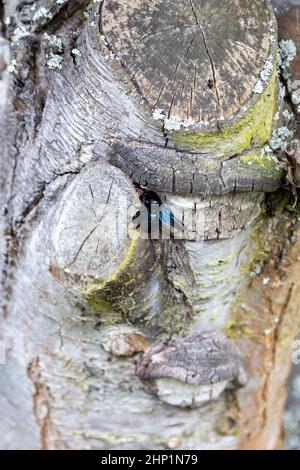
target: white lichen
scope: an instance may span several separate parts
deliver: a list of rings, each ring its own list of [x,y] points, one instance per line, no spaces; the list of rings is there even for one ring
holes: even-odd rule
[[[297,53],[297,49],[295,44],[293,40],[289,39],[290,40],[283,40],[285,39],[281,40],[279,44],[278,63],[279,70],[280,70],[284,79],[288,82],[290,81],[291,75],[290,68],[291,64],[295,57]]]
[[[292,95],[291,100],[292,98],[292,103],[296,105],[299,105],[300,103],[300,91],[296,92],[295,91]]]
[[[291,99],[293,104],[298,105],[300,104],[300,80],[293,80],[295,81],[289,80],[289,91],[291,95]]]
[[[164,120],[165,116],[165,115],[162,109],[155,109],[152,116],[153,116],[154,120]]]
[[[279,44],[279,56],[280,66],[284,68],[288,68],[295,57],[297,53],[297,49],[295,44],[293,40],[290,40],[292,39],[286,40],[282,39]]]
[[[264,91],[265,87],[273,73],[274,67],[274,59],[272,55],[271,55],[267,60],[260,75],[260,79],[257,82],[253,90],[255,94],[262,94]]]
[[[262,71],[260,75],[261,79],[263,82],[267,82],[272,75],[273,74],[274,64],[274,60],[272,56],[266,61],[266,62]]]
[[[170,131],[178,131],[182,128],[188,128],[192,127],[195,123],[196,122],[192,119],[184,120],[179,117],[175,116],[172,116],[168,118],[165,118],[164,122],[164,126],[165,130]]]
[[[197,386],[184,383],[168,378],[160,378],[155,380],[156,392],[158,397],[161,401],[170,405],[182,408],[194,408],[199,407],[213,400],[217,400],[225,390],[229,384],[227,380],[216,384],[204,385]]]
[[[100,35],[100,39],[102,43],[103,42],[105,46],[108,46],[108,43],[104,35]]]
[[[47,41],[49,45],[53,50],[54,47],[57,51],[62,53],[63,51],[63,47],[61,39],[58,36],[54,35],[50,35],[46,33],[44,35],[45,40]]]
[[[287,120],[289,121],[290,120],[293,118],[293,115],[289,110],[285,110],[283,113],[283,117]]]
[[[261,151],[261,155],[263,156],[266,155],[273,154],[273,152],[269,145],[264,145],[266,146],[262,147]]]
[[[62,64],[63,58],[60,56],[56,55],[51,55],[47,61],[47,65],[50,70],[54,70],[56,69],[61,70],[62,68]]]
[[[272,149],[268,144],[261,149],[261,156],[265,158],[264,159],[268,161],[276,164],[278,171],[280,168],[280,163],[276,155],[275,156]]]
[[[261,274],[262,270],[262,264],[258,263],[256,263],[253,270],[250,274],[251,277],[255,277]]]
[[[111,51],[110,52],[109,56],[111,60],[115,61],[119,60],[118,56],[116,54]]]
[[[286,89],[281,82],[279,82],[278,93],[278,97],[280,101],[283,101],[286,95]]]
[[[189,129],[196,125],[196,124],[200,126],[205,126],[209,125],[209,121],[201,121],[197,122],[191,118],[187,119],[183,119],[178,116],[173,116],[167,117],[162,109],[156,108],[151,116],[157,121],[163,121],[164,129],[170,132],[175,131],[179,131],[182,129]],[[217,120],[213,117],[210,122],[211,123]],[[222,120],[221,118],[218,120]]]
[[[271,328],[269,329],[265,329],[264,332],[264,336],[268,336],[272,333],[272,329]]]

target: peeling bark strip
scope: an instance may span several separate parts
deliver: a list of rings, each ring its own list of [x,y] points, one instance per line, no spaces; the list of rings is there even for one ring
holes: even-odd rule
[[[204,1],[194,0],[71,1],[41,0],[33,3],[15,0],[4,5],[5,37],[11,44],[11,64],[1,72],[4,79],[1,89],[8,95],[0,100],[7,117],[0,133],[5,146],[1,162],[0,189],[5,206],[0,216],[5,238],[0,237],[1,286],[7,309],[1,323],[1,334],[6,346],[6,366],[0,366],[0,446],[4,448],[120,449],[200,449],[275,448],[278,444],[289,361],[286,357],[282,368],[278,365],[298,328],[297,316],[299,284],[298,243],[290,255],[286,253],[297,222],[283,209],[287,199],[284,190],[265,196],[280,187],[283,175],[274,156],[265,147],[271,135],[276,99],[276,25],[269,2],[261,0]],[[144,240],[137,229],[133,238],[110,237],[115,211],[122,216],[124,199],[139,207],[146,201],[149,188],[158,192],[152,195],[178,218],[182,209],[200,212],[203,222],[202,240]],[[226,388],[238,378],[244,384],[241,361],[245,362],[250,381],[239,390]],[[257,306],[270,281],[270,296]],[[0,44],[8,63],[7,41]],[[280,389],[278,404],[274,394]],[[267,273],[262,271],[268,258]],[[231,344],[236,339],[237,353]]]

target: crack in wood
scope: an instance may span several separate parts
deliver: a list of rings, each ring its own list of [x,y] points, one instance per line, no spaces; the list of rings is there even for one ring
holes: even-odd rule
[[[112,181],[110,186],[103,211],[101,216],[98,222],[84,239],[80,245],[80,246],[71,262],[63,269],[68,269],[73,265],[74,265],[77,260],[80,253],[84,247],[85,245],[95,232],[100,225],[105,215],[106,211],[111,195],[113,186],[114,186],[114,181]],[[91,191],[91,185],[89,182],[89,187]]]

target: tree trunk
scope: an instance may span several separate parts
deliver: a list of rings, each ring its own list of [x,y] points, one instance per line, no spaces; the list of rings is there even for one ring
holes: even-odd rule
[[[277,23],[268,0],[235,0],[230,2],[179,0],[30,1],[0,2],[2,36],[0,44],[1,175],[0,184],[2,206],[0,252],[2,314],[0,336],[6,353],[0,366],[1,449],[277,449],[282,443],[282,421],[293,341],[299,330],[300,245],[296,213],[288,205],[294,199],[286,180],[283,152],[295,126],[297,110],[279,82],[277,68]],[[288,81],[288,56],[278,69],[285,85]],[[288,170],[295,185],[298,166]]]

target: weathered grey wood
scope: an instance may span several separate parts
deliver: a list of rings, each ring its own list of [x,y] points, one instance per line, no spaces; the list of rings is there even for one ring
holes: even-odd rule
[[[129,256],[128,252],[134,240],[130,240],[127,232],[128,222],[127,209],[131,208],[134,214],[140,208],[140,201],[138,195],[129,179],[126,178],[122,172],[106,164],[96,163],[82,170],[80,175],[76,176],[61,200],[60,205],[55,212],[51,225],[55,227],[52,240],[54,252],[53,260],[62,270],[64,275],[95,281],[101,279],[113,277],[116,266],[120,266],[125,258]]]
[[[142,0],[130,1],[106,1],[102,1],[101,21],[102,30],[108,47],[122,63],[132,78],[151,109],[161,109],[167,117],[176,116],[183,120],[207,121],[225,119],[240,111],[241,106],[246,104],[252,96],[254,87],[261,73],[262,65],[269,57],[272,46],[269,41],[269,33],[267,25],[271,18],[271,13],[265,2],[239,1],[228,2],[208,1],[201,2],[195,0],[150,2],[146,3]]]

